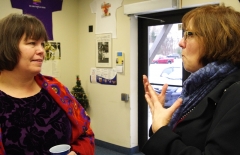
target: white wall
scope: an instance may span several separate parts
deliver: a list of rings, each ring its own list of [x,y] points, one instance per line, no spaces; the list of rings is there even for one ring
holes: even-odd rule
[[[132,62],[137,62],[137,55],[132,55],[130,52],[130,17],[123,14],[123,6],[117,9],[116,17],[117,23],[117,38],[112,39],[112,53],[113,67],[115,67],[114,63],[116,52],[121,51],[125,53],[125,68],[124,74],[117,74],[117,85],[113,86],[97,84],[93,84],[89,82],[90,67],[95,67],[95,32],[88,32],[88,26],[93,24],[93,30],[95,30],[95,14],[91,13],[90,6],[91,0],[81,0],[79,4],[79,40],[79,48],[80,54],[79,59],[81,80],[86,92],[90,100],[90,109],[88,110],[91,120],[93,130],[97,139],[117,145],[129,148],[137,146],[137,99],[137,84],[137,67],[135,67],[133,71],[130,67]],[[130,102],[126,103],[120,100],[121,93],[126,93],[130,95]],[[135,0],[125,0],[122,4],[140,2]],[[134,89],[132,94],[130,91],[130,84]],[[134,79],[134,83],[130,83],[130,79]]]
[[[137,28],[136,30],[137,21],[124,14],[123,6],[118,8],[116,16],[117,22],[117,38],[112,40],[113,63],[115,59],[115,51],[123,51],[125,54],[125,69],[124,74],[118,74],[118,84],[114,86],[95,84],[89,83],[90,67],[95,67],[95,36],[94,32],[88,32],[88,26],[93,24],[93,30],[95,30],[95,14],[92,14],[90,8],[90,4],[93,0],[63,0],[63,4],[62,11],[53,12],[53,30],[55,41],[61,42],[62,53],[61,66],[61,75],[58,79],[71,90],[75,83],[75,75],[79,75],[84,89],[90,101],[90,108],[88,112],[91,118],[91,125],[97,139],[117,145],[130,148],[137,146],[137,107],[138,103],[137,98],[137,79],[138,81],[137,72]],[[0,19],[12,12],[21,12],[21,10],[11,8],[10,0],[0,0]],[[183,7],[192,6],[210,2],[205,0],[182,0]],[[233,6],[235,9],[240,10],[240,5],[238,0],[221,0],[227,5]],[[120,93],[126,93],[130,95],[130,101],[126,103],[120,100]],[[124,0],[122,5],[145,1],[143,0]]]

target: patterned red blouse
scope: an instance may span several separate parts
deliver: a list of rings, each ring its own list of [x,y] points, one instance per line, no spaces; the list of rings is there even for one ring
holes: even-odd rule
[[[83,107],[78,102],[71,94],[66,87],[53,77],[45,76],[38,74],[35,78],[36,82],[42,87],[42,89],[46,90],[45,92],[49,94],[55,101],[60,108],[64,111],[69,121],[65,121],[66,125],[65,127],[72,130],[71,134],[61,135],[63,139],[70,138],[70,140],[64,140],[64,142],[70,141],[71,149],[73,151],[74,151],[79,154],[84,155],[94,155],[95,144],[94,141],[94,134],[91,128],[90,127],[90,119]],[[2,128],[0,128],[0,155],[5,155],[6,153],[4,148],[3,141]],[[70,121],[70,127],[67,127],[69,123],[66,123]],[[64,114],[61,114],[63,119],[64,119]],[[61,139],[59,135],[56,136]],[[3,107],[0,107],[0,111],[1,109]]]

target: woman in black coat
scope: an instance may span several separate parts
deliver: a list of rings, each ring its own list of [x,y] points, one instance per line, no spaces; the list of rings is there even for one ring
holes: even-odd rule
[[[184,33],[184,36],[178,44],[182,49],[183,68],[192,74],[183,82],[183,89],[179,99],[168,109],[164,108],[165,95],[168,84],[164,84],[161,94],[157,95],[148,81],[147,77],[143,74],[143,82],[145,90],[145,97],[152,114],[152,125],[150,129],[150,137],[141,151],[147,155],[236,155],[240,155],[240,62],[240,13],[231,8],[223,4],[219,5],[208,5],[197,8],[185,14],[182,20]]]

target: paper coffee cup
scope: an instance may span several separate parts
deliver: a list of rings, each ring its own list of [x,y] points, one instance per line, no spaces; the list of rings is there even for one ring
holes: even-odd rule
[[[67,155],[70,151],[71,146],[67,144],[59,144],[61,145],[57,145],[50,148],[49,150],[52,155]]]

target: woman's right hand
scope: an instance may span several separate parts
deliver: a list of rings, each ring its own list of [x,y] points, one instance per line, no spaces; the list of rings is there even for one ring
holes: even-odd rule
[[[163,104],[164,107],[166,93],[168,86],[167,84],[164,84],[162,88],[162,90],[160,94],[157,94],[155,91],[156,96],[157,95],[159,102]],[[146,94],[150,95],[148,87],[150,84],[146,75],[143,75],[143,82],[145,93]]]
[[[177,99],[175,103],[170,107],[166,109],[167,108],[164,108],[165,95],[168,85],[166,84],[164,85],[160,94],[159,95],[157,94],[149,83],[147,78],[144,74],[143,76],[143,80],[145,92],[145,98],[148,104],[151,111],[152,117],[152,129],[153,133],[154,133],[162,127],[168,125],[174,112],[178,109],[182,102],[182,99]]]

